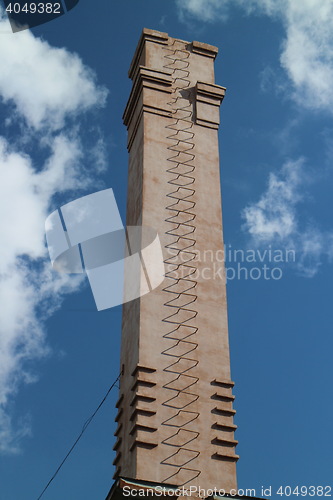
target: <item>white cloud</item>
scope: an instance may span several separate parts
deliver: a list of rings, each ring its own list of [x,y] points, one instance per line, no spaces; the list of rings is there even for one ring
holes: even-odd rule
[[[50,141],[50,154],[42,170],[37,172],[30,157],[24,153],[12,150],[4,137],[0,137],[0,203],[1,211],[7,215],[0,219],[0,232],[6,244],[1,250],[0,273],[4,272],[15,260],[17,256],[25,254],[33,258],[39,258],[45,256],[44,233],[44,223],[51,198],[56,193],[63,192],[70,189],[86,187],[87,179],[84,175],[80,180],[78,173],[78,166],[82,153],[77,139],[71,140],[59,135]]]
[[[287,9],[284,13],[284,20],[286,28],[286,36],[281,57],[281,63],[294,85],[294,91],[293,96],[298,104],[305,107],[329,111],[333,104],[333,3],[329,0],[305,0],[298,2],[290,0]]]
[[[212,22],[226,19],[231,7],[243,8],[248,14],[255,13],[262,13],[266,15],[279,18],[285,27],[285,35],[280,56],[280,62],[293,86],[291,96],[300,106],[314,110],[325,110],[331,113],[333,108],[333,0],[280,0],[235,0],[231,2],[227,0],[176,0],[180,15],[184,18],[186,14],[199,20]]]
[[[0,54],[1,65],[0,80],[0,93],[4,101],[14,103],[19,114],[24,116],[28,124],[36,129],[47,127],[53,130],[59,129],[64,125],[65,119],[89,109],[94,106],[103,106],[106,98],[106,90],[96,85],[94,72],[84,65],[78,55],[69,52],[64,48],[51,47],[47,42],[35,37],[28,29],[13,35],[1,35]],[[2,25],[8,22],[2,21]]]
[[[13,453],[19,452],[22,439],[28,436],[31,436],[31,429],[30,420],[27,416],[23,419],[21,419],[16,430],[13,426],[10,416],[6,412],[1,409],[0,412],[0,441],[1,443],[0,452],[8,452],[9,450]]]
[[[0,266],[0,452],[14,452],[18,450],[20,439],[29,434],[29,423],[24,419],[20,425],[12,421],[10,408],[15,395],[22,384],[34,381],[34,377],[26,370],[26,362],[40,358],[48,353],[44,321],[60,304],[64,295],[77,289],[81,281],[65,274],[61,275],[52,272],[44,241],[44,222],[51,210],[54,196],[88,188],[91,184],[93,177],[86,165],[87,158],[98,160],[98,173],[105,168],[105,144],[99,134],[95,144],[91,144],[88,151],[80,136],[80,118],[82,114],[105,104],[106,90],[96,84],[92,71],[84,65],[78,56],[63,49],[53,48],[46,42],[34,37],[29,31],[14,34],[4,34],[3,24],[7,21],[1,20],[0,25],[1,35],[0,58],[0,96],[5,103],[8,116],[3,118],[8,125],[19,124],[24,139],[16,137],[15,144],[9,142],[8,138],[0,136],[0,214],[1,253]],[[27,137],[36,145],[32,154]]]
[[[198,18],[203,21],[210,22],[214,21],[218,18],[219,19],[225,20],[228,14],[229,0],[176,0],[176,4],[178,8],[181,17],[184,18],[185,15]]]
[[[281,20],[285,32],[279,60],[286,77],[283,82],[269,66],[261,72],[261,88],[266,91],[274,84],[276,92],[285,94],[301,107],[315,111],[333,112],[333,0],[232,0],[176,0],[180,16],[184,19],[188,16],[202,21],[211,22],[225,21],[234,8],[242,9],[249,15],[258,14]],[[312,224],[299,222],[299,203],[304,200],[304,189],[306,178],[303,160],[286,163],[278,174],[270,174],[267,188],[258,201],[248,206],[242,213],[245,220],[244,228],[251,237],[254,244],[278,243],[296,249],[298,253],[298,268],[306,277],[315,275],[321,264],[323,256],[332,259],[332,249],[333,233],[321,231]],[[286,129],[279,136],[280,143],[285,145],[284,150],[290,147],[290,131],[296,122],[292,120]]]
[[[270,174],[267,189],[261,197],[259,201],[247,207],[244,212],[244,216],[246,220],[246,227],[250,235],[256,239],[263,242],[278,238],[282,239],[290,236],[297,228],[296,212],[295,208],[301,197],[299,192],[299,188],[302,184],[302,178],[300,174],[303,162],[303,159],[296,162],[288,162],[283,166],[279,175],[272,173]]]
[[[296,267],[303,276],[312,277],[318,272],[324,256],[331,258],[332,251],[333,233],[321,231],[313,224],[299,220],[298,212],[299,204],[305,200],[306,187],[308,176],[305,171],[304,160],[300,159],[296,161],[285,163],[277,174],[271,173],[269,177],[267,188],[258,201],[250,204],[243,210],[242,215],[244,221],[243,230],[250,235],[252,245],[257,246],[273,244],[280,248],[296,250]]]
[[[0,292],[0,299],[2,306],[2,312],[0,318],[0,437],[0,452],[16,452],[19,448],[19,438],[29,434],[29,428],[26,422],[18,428],[12,425],[10,414],[7,407],[22,384],[34,382],[35,378],[29,372],[25,371],[25,363],[46,356],[48,352],[43,324],[43,320],[59,306],[64,295],[77,289],[81,278],[69,279],[64,275],[52,274],[47,260],[41,259],[34,261],[27,256],[23,258],[16,258],[14,263],[6,268],[6,272],[1,275]]]

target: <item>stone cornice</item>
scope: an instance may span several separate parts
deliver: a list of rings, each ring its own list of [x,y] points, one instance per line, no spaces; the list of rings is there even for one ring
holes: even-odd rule
[[[191,45],[191,48],[193,53],[197,53],[201,55],[213,58],[215,60],[216,57],[218,53],[218,48],[214,46],[205,43],[194,41],[193,41]]]
[[[209,84],[202,82],[197,82],[196,87],[196,124],[210,128],[218,129],[220,121],[219,108],[225,95],[226,89],[223,87],[213,84]]]
[[[134,77],[133,87],[123,116],[123,120],[129,131],[129,139],[128,144],[130,146],[134,132],[135,132],[140,119],[144,111],[157,114],[164,116],[170,116],[170,110],[167,105],[168,97],[163,101],[163,99],[153,99],[152,96],[156,91],[161,93],[170,94],[172,90],[172,78],[168,73],[151,69],[141,66],[139,66]]]
[[[157,31],[145,28],[144,28],[141,35],[139,42],[130,66],[128,74],[129,78],[133,79],[136,72],[138,66],[140,62],[146,41],[149,41],[160,44],[167,45],[169,37],[167,33]]]
[[[226,88],[213,84],[209,84],[202,82],[197,81],[196,90],[197,100],[204,102],[214,105],[220,106],[221,103],[225,95]]]

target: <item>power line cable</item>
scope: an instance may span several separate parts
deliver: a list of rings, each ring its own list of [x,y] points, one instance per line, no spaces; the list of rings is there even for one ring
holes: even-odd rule
[[[90,417],[86,421],[83,426],[81,431],[77,438],[60,464],[51,478],[46,485],[41,493],[36,500],[40,500],[55,478],[70,455],[82,437],[87,428],[90,424],[96,415],[99,410],[105,402],[112,389],[115,387],[120,379],[120,373],[113,383],[112,383],[104,397],[96,409]]]

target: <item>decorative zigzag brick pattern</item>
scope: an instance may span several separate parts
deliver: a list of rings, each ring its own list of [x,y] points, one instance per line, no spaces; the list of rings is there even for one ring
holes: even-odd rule
[[[197,283],[193,275],[197,271],[193,261],[195,257],[195,202],[192,198],[195,192],[194,161],[195,156],[192,151],[194,147],[193,116],[189,75],[189,53],[184,42],[173,40],[172,44],[167,48],[165,57],[167,61],[165,68],[172,71],[173,85],[172,101],[169,103],[172,111],[173,123],[167,126],[170,154],[168,161],[170,165],[167,171],[171,177],[168,182],[172,189],[168,195],[172,202],[165,208],[171,215],[165,220],[171,225],[167,233],[174,239],[165,247],[171,256],[164,261],[167,267],[166,277],[167,285],[163,290],[169,295],[164,305],[168,315],[162,320],[170,325],[170,331],[163,336],[170,341],[170,347],[161,353],[171,359],[164,371],[176,375],[171,381],[163,386],[170,391],[170,397],[162,404],[174,410],[174,414],[161,424],[172,428],[170,436],[162,442],[172,448],[172,452],[161,463],[170,467],[170,471],[163,481],[183,485],[193,481],[201,473],[195,466],[195,462],[200,454],[196,449],[196,441],[200,433],[187,429],[188,425],[199,417],[199,412],[192,411],[193,405],[199,398],[197,387],[198,378],[193,371],[198,363],[193,352],[199,347],[196,338],[197,328],[193,323],[197,315],[195,304],[197,299],[196,288]]]

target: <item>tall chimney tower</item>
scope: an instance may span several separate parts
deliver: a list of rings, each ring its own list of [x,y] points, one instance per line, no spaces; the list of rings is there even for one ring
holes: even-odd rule
[[[129,70],[133,86],[124,115],[124,122],[128,129],[129,164],[127,226],[149,226],[157,230],[162,244],[166,273],[165,281],[152,292],[123,306],[120,395],[117,405],[118,411],[116,437],[115,479],[125,478],[135,484],[151,484],[223,489],[227,492],[236,488],[236,447],[232,387],[229,353],[225,280],[224,274],[222,224],[218,142],[219,108],[226,90],[214,82],[214,61],[218,52],[216,47],[198,42],[188,42],[172,38],[165,33],[144,29]],[[107,498],[112,498],[112,489]]]

